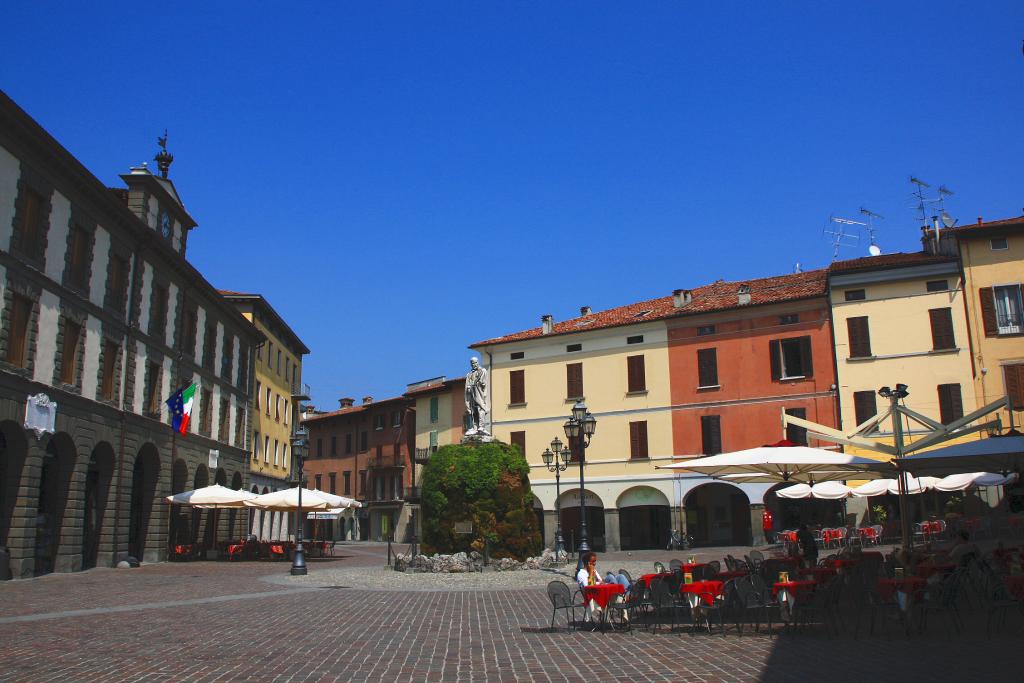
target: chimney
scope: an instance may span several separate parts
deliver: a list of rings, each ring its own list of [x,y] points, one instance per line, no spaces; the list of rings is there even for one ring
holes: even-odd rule
[[[677,289],[673,291],[673,304],[675,308],[680,308],[686,306],[692,301],[692,294],[690,290],[682,289]]]
[[[749,286],[744,284],[739,287],[738,292],[738,305],[743,306],[748,305],[751,300],[751,290]]]
[[[580,312],[581,316],[586,316],[591,315],[592,311],[591,307],[589,306],[583,306],[580,308]]]
[[[362,399],[362,405],[369,405],[373,403],[373,397],[371,396],[364,396]]]
[[[542,334],[546,335],[552,333],[554,328],[553,317],[551,314],[546,314],[541,316],[542,328]]]
[[[977,219],[977,224],[979,225],[983,224],[983,217],[979,215]]]
[[[354,399],[349,397],[344,397],[339,399],[339,405],[341,409],[352,407],[354,404]]]

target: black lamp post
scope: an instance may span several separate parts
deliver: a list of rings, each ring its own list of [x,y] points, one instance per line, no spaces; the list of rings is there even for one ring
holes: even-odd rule
[[[563,448],[562,442],[557,437],[550,443],[550,449],[546,449],[541,456],[548,470],[555,473],[556,479],[556,529],[555,544],[556,558],[564,551],[564,542],[562,534],[560,511],[560,472],[566,471],[572,453],[568,447]]]
[[[304,524],[302,503],[303,473],[303,465],[304,453],[308,438],[308,429],[304,426],[298,426],[292,436],[292,453],[296,471],[298,486],[298,505],[296,525],[296,546],[293,556],[293,561],[290,571],[290,575],[307,575],[302,538]]]
[[[588,410],[583,400],[578,400],[572,409],[572,415],[564,424],[564,430],[571,447],[571,451],[577,455],[579,463],[580,477],[580,543],[578,549],[581,554],[590,550],[588,538],[585,503],[585,482],[584,478],[585,452],[596,429],[596,419]]]
[[[890,401],[894,440],[894,446],[896,450],[897,462],[900,467],[898,479],[899,505],[901,520],[901,531],[902,541],[905,548],[912,546],[912,537],[909,531],[910,527],[907,509],[907,494],[905,473],[902,468],[902,460],[904,456],[904,438],[902,421],[903,417],[898,405],[899,400],[909,395],[908,387],[904,384],[896,384],[895,390],[885,385],[878,390],[878,394]]]

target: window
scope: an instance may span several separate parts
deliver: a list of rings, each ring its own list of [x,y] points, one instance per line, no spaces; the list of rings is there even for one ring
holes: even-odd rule
[[[697,332],[698,336],[705,336],[715,334],[716,330],[716,325],[706,325],[704,326],[699,326]]]
[[[316,439],[316,457],[323,457],[323,440],[321,436]]]
[[[807,446],[807,429],[803,427],[791,424],[787,424],[786,429],[786,439],[795,444]],[[786,414],[797,418],[806,419],[806,408],[788,408],[785,410]]]
[[[439,400],[437,396],[435,396],[430,398],[429,406],[430,416],[430,422],[434,423],[438,422],[439,404]]]
[[[714,455],[720,453],[722,449],[721,439],[720,416],[717,415],[701,416],[702,451],[706,455]]]
[[[277,352],[277,357],[276,370],[279,375],[281,372],[281,365],[282,353],[280,349]]]
[[[980,289],[982,317],[986,336],[993,336],[1007,334],[1019,334],[1024,332],[1024,324],[1022,324],[1022,308],[1021,285],[1013,284]]]
[[[636,344],[643,343],[644,339],[644,335],[637,335],[633,336],[629,336],[626,340],[627,344]]]
[[[243,389],[247,389],[248,357],[247,351],[240,341],[237,381],[237,386]]]
[[[239,403],[236,410],[235,427],[235,445],[238,447],[244,447],[245,443],[245,411],[243,404]]]
[[[255,407],[258,412],[260,408],[262,387],[261,383],[258,379],[256,382],[255,401]]]
[[[366,474],[366,470],[360,470],[359,473],[359,495],[365,495],[367,480]]]
[[[223,339],[222,346],[221,373],[221,377],[230,381],[233,369],[233,362],[234,340],[233,336],[225,332]]]
[[[645,361],[645,355],[627,356],[627,391],[631,393],[636,392],[642,392],[646,391]]]
[[[28,339],[28,331],[32,310],[33,302],[27,298],[15,293],[12,297],[9,322],[10,328],[6,357],[6,362],[19,367],[26,367],[27,363]]]
[[[512,352],[510,355],[510,360],[516,360],[523,359],[525,356],[525,352],[519,351],[521,352]]]
[[[288,467],[288,446],[287,442],[282,442],[281,454],[281,464],[282,468],[287,469]]]
[[[203,367],[211,371],[214,371],[214,364],[216,337],[216,324],[210,324],[206,326],[205,332],[202,363]],[[269,415],[269,388],[268,391],[268,399],[267,410]]]
[[[351,472],[346,470],[343,474],[343,495],[348,496],[351,494]]]
[[[288,400],[282,398],[283,404],[283,421],[285,425],[289,425],[289,413],[290,413]]]
[[[932,281],[926,281],[926,292],[937,292],[948,291],[948,280],[934,280]]]
[[[770,340],[770,357],[773,380],[813,377],[813,365],[812,361],[810,336],[793,338]]]
[[[330,454],[332,457],[337,456],[337,437],[332,434],[331,439]]]
[[[438,447],[438,432],[435,430],[429,432],[429,447],[431,453],[435,453]]]
[[[273,353],[273,342],[268,340],[267,345],[268,350],[267,357],[267,363],[268,369],[272,365]]]
[[[854,358],[866,358],[872,355],[871,351],[869,321],[867,316],[861,316],[848,318],[847,322],[849,346],[849,357]]]
[[[144,410],[146,415],[152,417],[159,416],[160,392],[159,386],[161,378],[161,367],[158,363],[150,361],[147,365],[147,369],[145,377],[145,403]]]
[[[858,301],[866,299],[866,289],[854,289],[852,290],[845,290],[844,295],[845,301]]]
[[[854,392],[854,404],[856,425],[860,425],[877,414],[877,409],[876,394],[874,390]]]
[[[273,462],[274,466],[279,466],[279,457],[280,443],[278,439],[274,439],[274,458]]]
[[[938,308],[929,310],[929,314],[933,344],[933,350],[956,349],[951,311],[951,308]]]
[[[938,385],[938,389],[940,412],[940,420],[943,424],[947,424],[963,417],[963,409],[962,402],[961,387],[959,383]]]
[[[645,459],[649,457],[648,446],[647,421],[636,421],[629,423],[630,437],[630,449],[631,459]]]
[[[264,463],[269,465],[269,460],[270,438],[269,436],[265,436],[264,441]]]
[[[87,290],[89,285],[89,279],[91,260],[91,238],[90,233],[78,225],[74,225],[71,229],[70,260],[68,268],[68,281],[70,285],[80,290]]]
[[[582,350],[582,345],[578,343],[576,344],[570,344],[566,346],[566,352],[578,352]]]
[[[265,391],[265,414],[270,417],[271,411],[271,404],[272,392],[270,387],[267,387]]]
[[[345,454],[352,454],[352,445],[353,437],[352,433],[346,433],[345,436],[345,445],[344,450]]]
[[[82,329],[80,325],[65,317],[63,327],[64,331],[62,344],[60,372],[60,381],[65,384],[72,385],[76,384],[78,365],[77,360],[79,343]]]
[[[278,393],[275,397],[275,421],[280,423],[281,419],[281,397]]]
[[[513,405],[518,405],[525,404],[525,370],[516,370],[510,372],[510,397],[509,402]]]
[[[129,260],[119,255],[113,254],[111,260],[109,274],[109,306],[123,315],[124,313],[129,281]]]
[[[26,255],[34,259],[42,259],[43,255],[45,226],[44,219],[45,201],[42,195],[27,187],[23,189],[19,229],[19,250]]]
[[[572,363],[566,365],[566,374],[567,382],[566,397],[569,399],[576,399],[584,397],[583,388],[583,363]]]
[[[1014,364],[1004,366],[1004,378],[1009,410],[1024,410],[1024,364]]]
[[[314,475],[315,484],[314,487],[318,490],[322,490],[322,474],[318,474],[320,473]]]
[[[285,357],[285,377],[287,381],[287,379],[290,373],[291,369],[291,360],[289,357]]]
[[[329,493],[336,494],[336,473],[332,471],[329,475]]]
[[[255,433],[254,431],[253,454],[253,460],[258,460],[259,456],[259,453],[263,443],[260,434],[257,430]]]
[[[717,370],[717,351],[715,347],[697,350],[698,379],[699,387],[714,387],[719,385]]]
[[[168,289],[164,286],[157,284],[153,284],[152,291],[149,325],[149,334],[156,337],[163,341],[165,333],[168,308]]]
[[[106,338],[103,343],[103,347],[102,351],[103,355],[101,385],[100,389],[102,398],[109,401],[115,401],[115,378],[119,351],[119,347],[117,343]]]
[[[383,430],[385,423],[385,415],[382,414],[378,414],[373,416],[373,425],[375,430]]]
[[[229,437],[230,421],[230,399],[226,398],[222,398],[220,402],[218,437],[220,441],[227,442]]]
[[[780,316],[780,325],[786,325],[799,323],[799,314],[788,314]]]
[[[402,411],[394,411],[392,415],[392,426],[397,427],[401,426],[402,420]]]
[[[182,323],[183,327],[179,341],[180,349],[191,358],[194,358],[198,323],[198,310],[194,307],[186,304],[183,314],[183,319]]]
[[[201,422],[200,431],[206,435],[210,434],[212,426],[212,389],[202,389],[201,394]]]
[[[1004,250],[1008,249],[1008,243],[1006,237],[1001,237],[999,238],[992,238],[990,241],[990,246],[992,250]]]
[[[359,452],[366,452],[368,449],[368,432],[364,430],[360,432],[359,447]]]
[[[526,431],[516,431],[510,433],[510,444],[519,448],[520,453],[525,457],[526,455]]]

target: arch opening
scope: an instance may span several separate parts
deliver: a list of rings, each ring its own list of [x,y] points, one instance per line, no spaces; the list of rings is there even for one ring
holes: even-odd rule
[[[89,569],[97,566],[103,529],[109,504],[115,457],[113,447],[107,442],[96,443],[91,454],[86,475],[83,512],[82,569]]]
[[[141,562],[143,560],[149,537],[150,527],[159,473],[159,458],[156,447],[152,444],[145,444],[140,448],[133,465],[130,507],[128,551],[130,555]]]
[[[743,490],[733,485],[721,482],[713,482],[700,485],[690,490],[686,495],[684,501],[686,513],[687,533],[693,538],[694,544],[699,546],[750,545],[752,541],[749,498]]]
[[[649,549],[658,549],[667,547],[671,531],[671,508],[667,497],[660,491],[650,486],[637,486],[624,491],[618,499],[620,544],[622,550]]]
[[[69,489],[76,458],[75,446],[69,435],[59,432],[51,436],[44,452],[39,484],[35,526],[35,572],[36,577],[56,571],[59,556]]]

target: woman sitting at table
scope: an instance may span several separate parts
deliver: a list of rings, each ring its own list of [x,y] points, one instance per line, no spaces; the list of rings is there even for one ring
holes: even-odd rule
[[[593,552],[585,552],[581,559],[581,567],[577,575],[577,581],[581,587],[606,583],[617,583],[623,586],[625,591],[628,592],[631,585],[628,579],[623,574],[615,574],[608,572],[603,580],[596,569],[597,554]]]
[[[816,540],[813,535],[809,530],[806,524],[801,524],[797,533],[797,542],[801,549],[801,555],[803,556],[805,566],[812,567],[817,565],[818,550]]]

